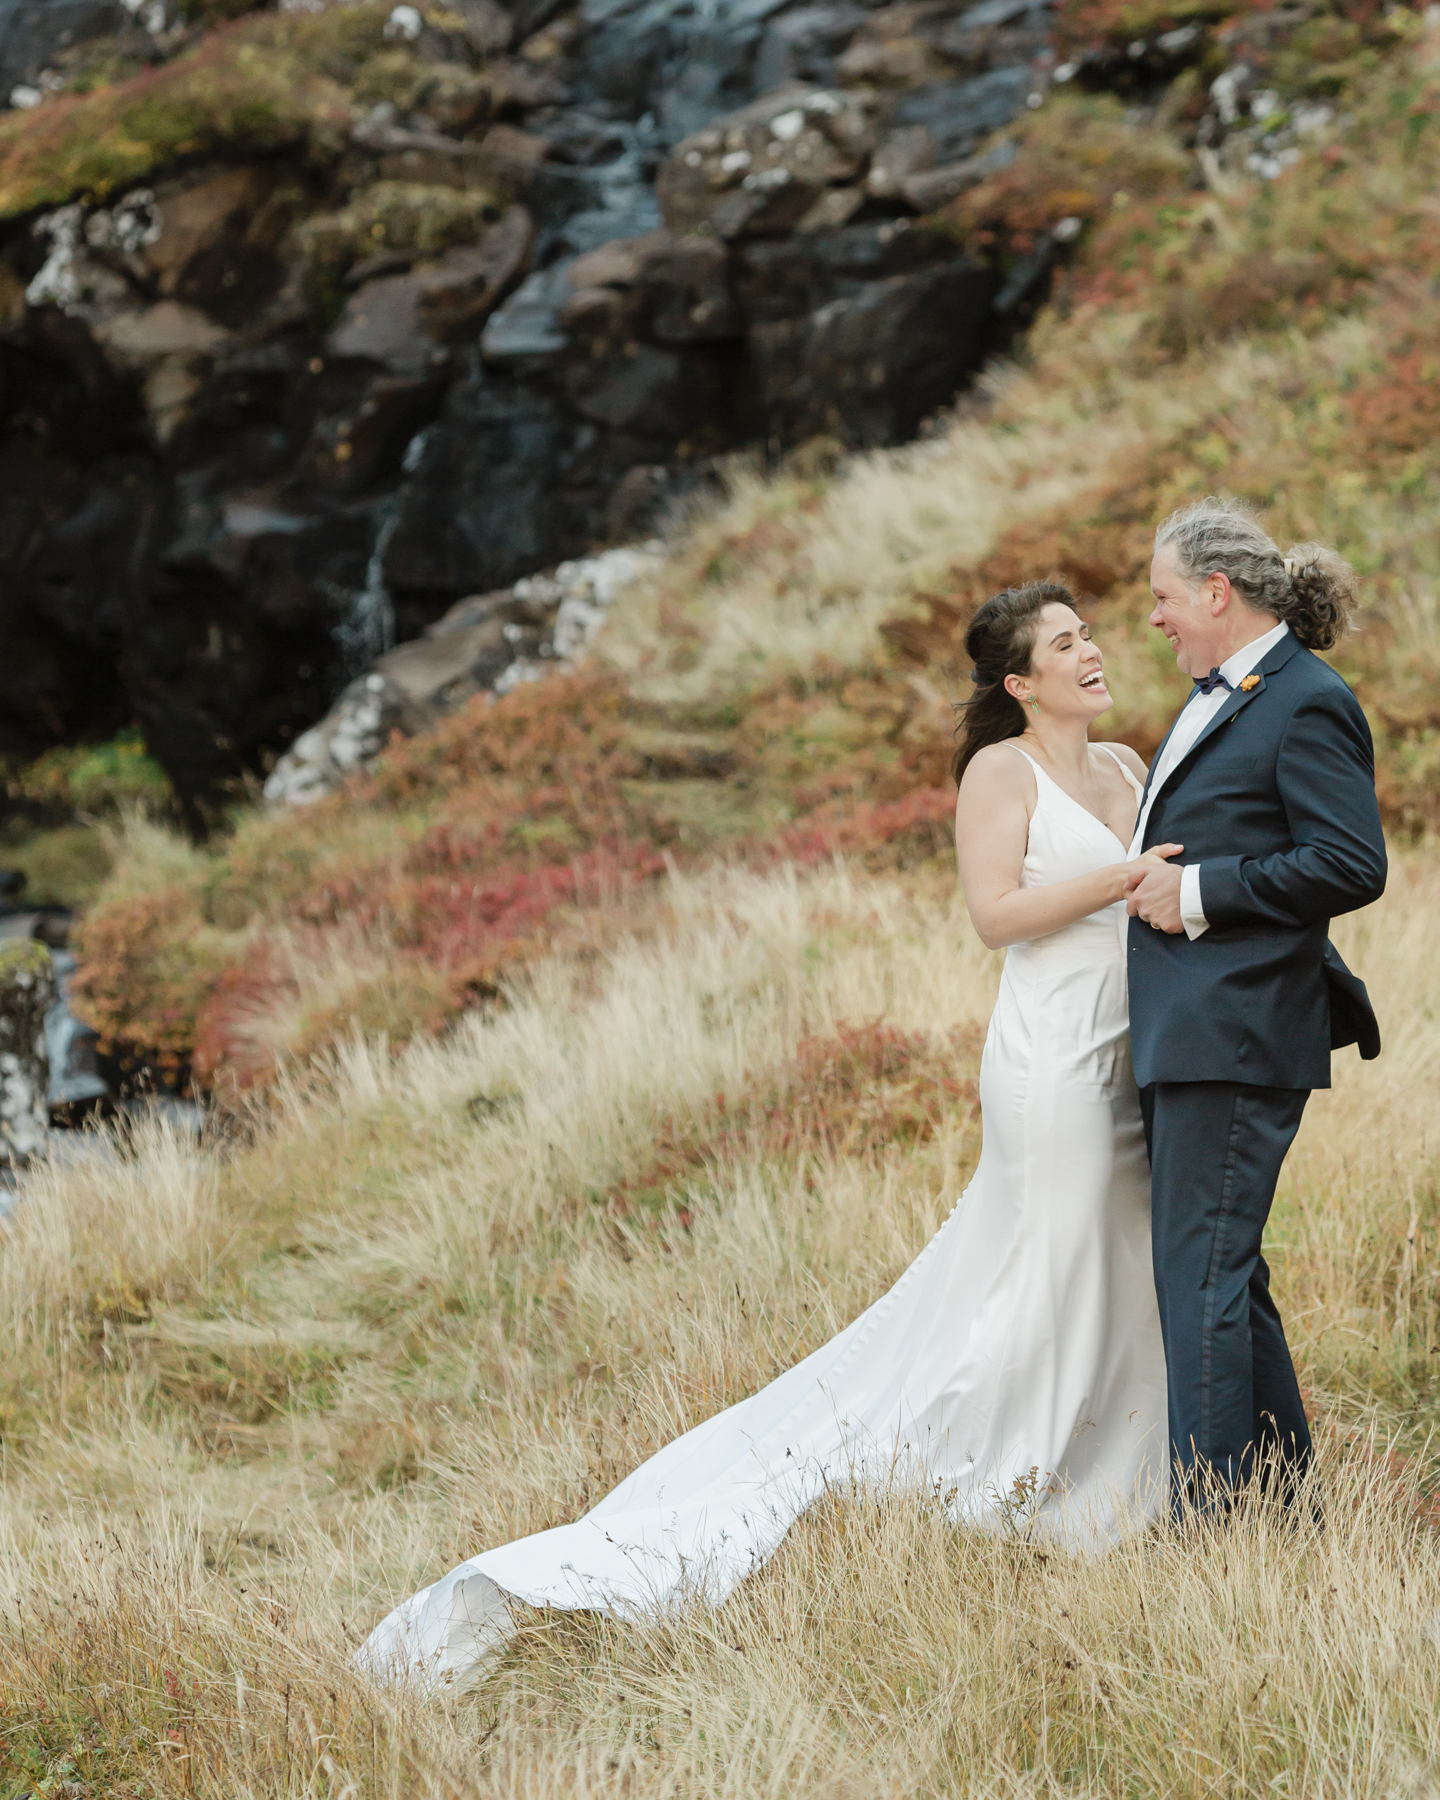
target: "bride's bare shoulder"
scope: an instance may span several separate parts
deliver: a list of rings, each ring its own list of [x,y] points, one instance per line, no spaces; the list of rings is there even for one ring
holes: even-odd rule
[[[970,760],[961,783],[961,793],[983,794],[988,798],[1003,800],[1011,797],[1027,801],[1033,799],[1036,789],[1035,772],[1026,756],[1007,741],[981,747]]]
[[[1148,766],[1140,755],[1128,745],[1120,742],[1107,741],[1106,746],[1108,750],[1118,757],[1137,778],[1143,782],[1148,773]]]

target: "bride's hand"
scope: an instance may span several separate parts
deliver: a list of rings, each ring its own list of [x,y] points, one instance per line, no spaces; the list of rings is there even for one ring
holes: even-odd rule
[[[1126,895],[1130,894],[1150,872],[1165,865],[1167,859],[1181,853],[1185,846],[1178,844],[1168,843],[1150,848],[1139,857],[1127,863],[1124,868],[1124,882]]]

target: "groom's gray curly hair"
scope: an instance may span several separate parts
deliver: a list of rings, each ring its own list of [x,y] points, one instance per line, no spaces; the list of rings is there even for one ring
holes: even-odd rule
[[[1346,632],[1358,598],[1355,570],[1336,552],[1314,542],[1299,543],[1283,554],[1246,503],[1229,497],[1209,496],[1172,513],[1156,530],[1154,549],[1171,544],[1180,574],[1194,584],[1217,572],[1226,575],[1243,601],[1254,610],[1287,622],[1303,644],[1314,649],[1331,649]]]

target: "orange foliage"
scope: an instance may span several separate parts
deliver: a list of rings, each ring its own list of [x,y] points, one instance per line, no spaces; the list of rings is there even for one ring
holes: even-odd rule
[[[652,715],[605,672],[558,674],[493,701],[482,697],[426,735],[393,744],[374,766],[326,802],[242,834],[203,884],[97,908],[85,928],[79,998],[100,1029],[139,1048],[188,1054],[202,1084],[244,1088],[269,1079],[280,1056],[308,1056],[355,1029],[398,1036],[438,1028],[458,1011],[498,992],[505,979],[554,942],[558,927],[581,912],[593,922],[618,916],[614,901],[661,876],[671,855],[690,862],[719,850],[761,866],[782,855],[809,864],[840,853],[890,867],[949,852],[954,799],[944,774],[950,751],[949,714],[928,694],[879,667],[866,674],[822,667],[753,692],[715,751],[690,762],[655,751]],[[737,783],[791,824],[746,837],[698,825],[680,842],[669,812],[666,771]],[[352,840],[344,828],[360,814],[382,825]],[[359,967],[349,967],[353,945],[368,945]]]
[[[1382,373],[1358,384],[1346,397],[1346,406],[1360,441],[1358,448],[1370,457],[1382,459],[1393,453],[1410,453],[1433,445],[1440,434],[1440,358],[1433,349],[1404,343],[1394,348]]]
[[[598,671],[584,670],[517,687],[499,702],[482,695],[420,737],[395,742],[367,775],[357,777],[346,792],[351,801],[407,806],[491,781],[518,782],[529,798],[525,811],[544,810],[547,804],[585,801],[604,810],[616,797],[613,784],[623,777],[641,773],[641,761],[628,742],[634,708],[619,677]],[[597,836],[613,827],[600,823]]]
[[[108,1043],[123,1041],[172,1056],[187,1056],[194,1041],[196,1019],[225,970],[225,963],[207,941],[196,895],[184,886],[174,885],[112,903],[84,917],[74,939],[80,964],[70,989],[75,1007]]]

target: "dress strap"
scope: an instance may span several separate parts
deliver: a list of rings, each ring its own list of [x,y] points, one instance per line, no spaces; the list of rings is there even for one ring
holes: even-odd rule
[[[1100,741],[1095,746],[1106,752],[1116,764],[1136,795],[1143,800],[1144,789],[1124,760],[1110,744]]]

